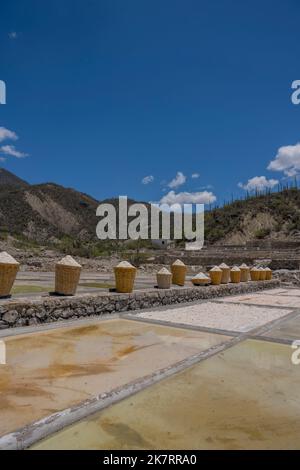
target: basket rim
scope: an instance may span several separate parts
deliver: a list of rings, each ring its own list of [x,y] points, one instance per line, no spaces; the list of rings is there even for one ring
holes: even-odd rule
[[[134,266],[129,267],[125,267],[121,266],[121,267],[116,266],[115,265],[114,270],[123,271],[121,270],[127,271],[136,270],[138,269]]]
[[[20,263],[19,262],[11,263],[1,262],[0,260],[0,267],[2,266],[6,266],[15,267],[20,266]]]

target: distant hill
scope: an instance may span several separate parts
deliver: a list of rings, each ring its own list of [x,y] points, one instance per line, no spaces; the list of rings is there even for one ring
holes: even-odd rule
[[[96,215],[96,209],[100,202],[81,192],[52,183],[31,185],[4,169],[0,169],[0,238],[4,239],[8,236],[16,237],[20,240],[30,241],[38,245],[53,245],[63,250],[89,256],[99,255],[110,244],[115,246],[115,242],[104,242],[97,239],[95,231],[99,219]],[[300,190],[293,188],[276,193],[271,193],[234,201],[221,207],[205,213],[205,241],[210,244],[242,244],[248,241],[263,239],[287,240],[300,240]],[[115,199],[108,199],[102,202],[109,202],[117,206],[119,201]],[[129,206],[135,202],[129,199]]]
[[[71,253],[82,254],[82,256],[97,255],[112,243],[99,241],[96,235],[96,226],[100,219],[96,215],[96,210],[100,202],[86,194],[79,192],[74,189],[61,186],[54,183],[47,183],[35,185],[31,185],[4,169],[0,169],[0,238],[4,239],[9,235],[23,241],[24,249],[30,241],[38,245],[53,245]],[[118,199],[108,199],[102,202],[114,204],[118,213]],[[129,199],[128,206],[136,202]]]
[[[237,200],[206,213],[205,218],[205,238],[208,243],[215,244],[242,244],[248,241],[263,239],[284,240],[300,240],[300,190],[296,188],[291,188],[275,193],[270,193],[249,197],[243,200]]]
[[[98,202],[94,199],[73,189],[67,188],[51,183],[36,185],[0,185],[0,230],[13,234],[22,235],[31,240],[41,243],[46,243],[60,239],[65,235],[80,240],[91,240],[95,235],[95,229],[97,221],[96,214],[96,209]]]

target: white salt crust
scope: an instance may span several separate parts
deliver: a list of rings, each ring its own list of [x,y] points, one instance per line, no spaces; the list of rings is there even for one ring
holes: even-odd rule
[[[120,262],[117,266],[119,268],[132,268],[135,266],[132,266],[129,262],[125,261]]]
[[[171,274],[169,270],[166,268],[162,268],[159,272],[158,270],[158,274],[170,275]]]
[[[181,260],[177,259],[173,264],[173,266],[185,266],[185,265]]]
[[[0,264],[13,264],[17,265],[19,264],[11,255],[4,251],[0,253]]]
[[[57,264],[66,266],[77,267],[81,267],[81,265],[73,258],[69,255],[66,256],[60,260]]]
[[[138,317],[148,319],[168,322],[171,324],[176,323],[209,328],[214,328],[227,331],[246,332],[270,322],[287,314],[288,310],[266,308],[262,307],[254,307],[243,305],[233,305],[210,302],[200,303],[200,304],[175,308],[153,311],[144,312],[137,314]]]

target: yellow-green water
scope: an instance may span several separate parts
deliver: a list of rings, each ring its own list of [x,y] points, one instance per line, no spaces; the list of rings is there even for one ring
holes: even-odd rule
[[[85,400],[111,391],[200,352],[230,339],[230,337],[155,325],[132,321],[116,319],[72,326],[2,338],[6,346],[7,365],[0,365],[0,436],[16,430],[37,420],[56,412],[78,404]]]
[[[183,372],[161,382],[70,427],[35,445],[32,449],[300,449],[300,366],[296,366],[291,363],[291,346],[260,341],[248,340],[233,347]]]

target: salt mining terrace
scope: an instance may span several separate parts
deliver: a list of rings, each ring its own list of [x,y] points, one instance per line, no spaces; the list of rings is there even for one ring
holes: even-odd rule
[[[37,284],[35,279],[31,278],[31,284],[19,284],[20,279],[17,280],[13,289],[11,298],[1,298],[0,303],[0,330],[38,324],[90,317],[97,317],[109,314],[168,305],[190,302],[219,297],[237,295],[274,288],[280,285],[279,280],[274,279],[266,281],[256,281],[207,286],[195,287],[188,280],[184,286],[173,286],[169,289],[155,289],[155,275],[147,277],[148,285],[144,285],[144,276],[137,280],[138,288],[131,293],[110,292],[109,288],[115,285],[111,284],[86,281],[87,277],[83,277],[80,283],[84,290],[72,296],[51,295],[55,286]],[[90,275],[85,272],[85,276]]]
[[[293,365],[289,359],[291,346],[249,339],[223,351],[145,389],[139,393],[74,424],[33,446],[37,450],[66,449],[171,449],[203,449],[207,450],[218,449],[232,450],[251,449],[299,449],[300,422],[299,399],[299,369]]]
[[[7,344],[7,365],[0,366],[0,448],[25,448],[31,446],[38,449],[67,448],[107,449],[196,448],[299,448],[300,430],[299,368],[291,363],[291,340],[300,328],[300,289],[276,288],[270,290],[247,294],[247,305],[235,298],[233,304],[226,301],[234,297],[226,297],[172,307],[168,306],[110,316],[6,330],[0,331],[0,338]],[[271,304],[257,305],[257,297],[270,299]],[[282,305],[274,307],[275,299],[280,299]]]

